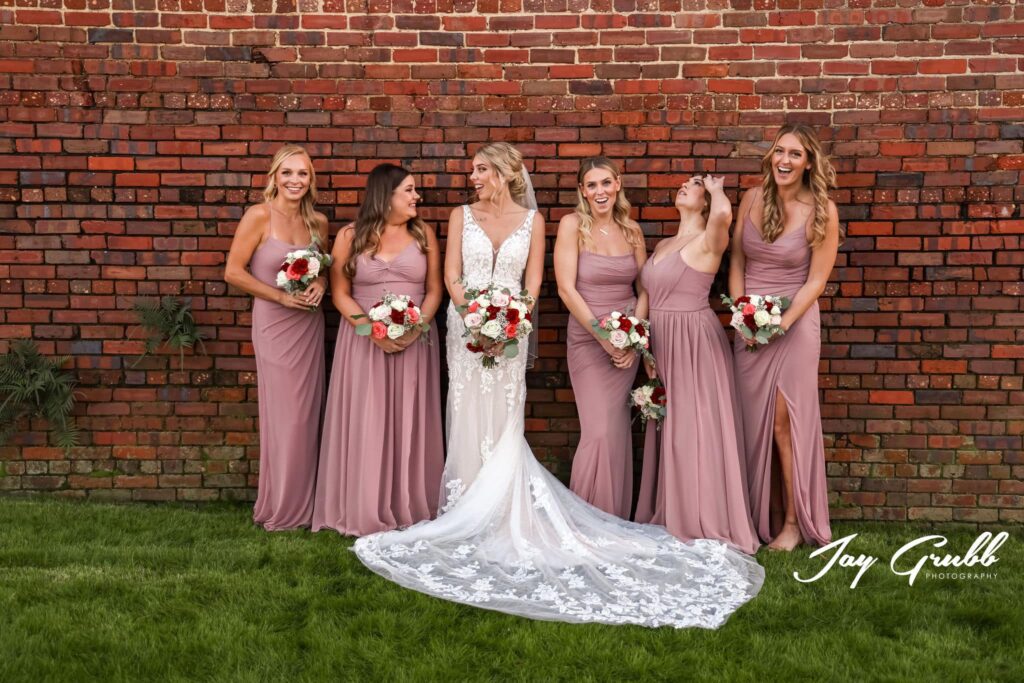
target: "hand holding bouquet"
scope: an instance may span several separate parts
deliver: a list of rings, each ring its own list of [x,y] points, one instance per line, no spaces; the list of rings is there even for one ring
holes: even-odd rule
[[[355,327],[355,334],[362,336],[369,336],[376,341],[387,339],[395,341],[403,337],[408,333],[418,329],[421,333],[429,331],[429,323],[422,322],[422,313],[409,296],[385,292],[382,299],[373,305],[366,314],[352,315],[353,319],[367,318],[369,322],[360,324]],[[420,336],[425,341],[429,338]]]
[[[486,353],[482,361],[484,368],[493,368],[498,364],[492,350],[499,349],[504,358],[515,358],[519,352],[519,342],[527,337],[533,329],[530,312],[535,300],[526,289],[514,295],[510,289],[490,285],[481,289],[469,288],[465,290],[466,304],[458,307],[459,313],[464,313],[463,320],[466,330],[465,336],[471,337],[471,341],[465,346],[473,353]]]
[[[784,335],[785,331],[781,324],[782,313],[790,304],[789,298],[777,296],[744,295],[734,300],[723,294],[722,301],[729,306],[732,313],[731,326],[739,332],[747,342],[747,351],[755,351],[758,345],[767,345],[774,337]]]
[[[333,259],[331,255],[323,253],[317,245],[313,244],[306,248],[288,252],[276,276],[276,285],[290,295],[295,296],[303,294],[314,280],[331,265]],[[315,302],[306,302],[314,307],[319,301],[318,295]],[[322,296],[322,291],[317,293]]]
[[[666,391],[660,381],[656,378],[650,380],[633,391],[630,396],[630,405],[638,408],[642,420],[655,420],[659,429],[666,413],[667,398]]]
[[[601,319],[592,321],[591,324],[596,334],[601,338],[609,342],[613,348],[620,350],[630,350],[640,353],[653,367],[654,359],[650,349],[650,321],[616,311],[612,311]]]

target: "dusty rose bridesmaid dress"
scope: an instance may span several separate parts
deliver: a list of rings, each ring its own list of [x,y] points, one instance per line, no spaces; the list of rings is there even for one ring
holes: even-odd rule
[[[310,526],[313,508],[313,495],[317,466],[320,421],[324,390],[324,318],[322,312],[288,308],[257,297],[252,308],[252,338],[257,368],[260,438],[260,465],[257,497],[253,515],[254,521],[269,531]],[[271,236],[255,250],[250,262],[251,275],[274,287],[276,275],[287,253],[304,247],[283,242]]]
[[[313,518],[313,531],[330,528],[346,535],[358,536],[404,527],[436,516],[443,462],[443,435],[441,423],[438,335],[432,322],[428,344],[418,340],[401,353],[385,354],[367,337],[356,336],[353,326],[343,321],[338,333],[325,415]],[[360,255],[351,294],[365,312],[380,300],[385,291],[410,296],[417,305],[423,305],[428,261],[415,241],[390,261]]]
[[[746,458],[752,515],[761,538],[769,542],[781,528],[781,516],[776,529],[771,526],[770,507],[773,485],[781,488],[781,472],[772,482],[773,456],[773,428],[776,397],[781,394],[787,403],[791,425],[794,503],[801,532],[808,541],[823,545],[831,541],[824,453],[818,391],[818,367],[820,356],[820,325],[819,308],[816,301],[791,327],[784,336],[753,352],[747,352],[741,339],[736,337],[734,360],[745,433]],[[751,294],[793,296],[806,281],[812,254],[803,229],[782,236],[771,244],[766,243],[747,216],[742,238],[746,258],[745,292]]]
[[[609,356],[590,332],[570,315],[567,333],[567,357],[570,376],[579,415],[581,436],[573,461],[569,488],[581,498],[607,512],[628,520],[631,511],[633,478],[632,436],[628,395],[636,377],[639,361],[625,370],[611,365]],[[580,251],[578,262],[576,288],[595,316],[599,318],[615,309],[623,313],[636,307],[633,284],[637,274],[635,255],[609,256]]]
[[[664,525],[674,535],[684,540],[704,538],[721,540],[748,554],[754,554],[760,545],[751,521],[746,486],[742,436],[737,419],[740,414],[734,390],[732,362],[728,341],[720,322],[709,306],[709,291],[715,275],[688,267],[676,251],[648,260],[642,272],[642,283],[649,296],[652,343],[659,376],[667,392],[667,413],[660,431],[648,430],[636,521]]]

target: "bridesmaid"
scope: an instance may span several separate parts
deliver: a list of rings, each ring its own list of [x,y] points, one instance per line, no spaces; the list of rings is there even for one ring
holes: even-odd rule
[[[783,126],[762,161],[762,185],[744,193],[732,242],[729,288],[733,298],[747,293],[790,296],[791,305],[783,312],[781,325],[786,332],[752,354],[743,350],[743,338],[736,336],[735,368],[743,411],[751,508],[759,534],[775,550],[791,550],[803,541],[822,545],[831,541],[817,374],[820,352],[820,326],[818,300],[824,289],[837,256],[840,233],[836,205],[827,197],[827,188],[834,185],[836,175],[813,130],[802,124]],[[784,508],[784,518],[769,513]]]
[[[567,352],[569,371],[579,413],[581,437],[573,460],[570,487],[579,497],[607,512],[628,520],[631,510],[633,483],[632,436],[628,396],[637,372],[634,351],[617,349],[594,333],[591,322],[615,310],[632,311],[640,318],[647,317],[647,296],[636,281],[647,255],[640,226],[630,218],[630,205],[621,189],[620,173],[612,161],[602,156],[583,160],[578,173],[578,202],[574,212],[561,218],[554,250],[554,263],[559,295],[571,314],[567,334]],[[633,296],[635,283],[640,296]]]
[[[694,177],[682,185],[675,198],[681,221],[676,235],[660,242],[640,276],[650,298],[652,343],[657,369],[667,393],[667,412],[660,433],[649,429],[636,517],[637,522],[660,524],[681,539],[707,538],[721,540],[750,555],[760,546],[750,518],[743,455],[743,442],[738,420],[740,413],[735,394],[729,343],[718,318],[709,305],[710,287],[729,241],[730,203],[723,190],[723,178]]]
[[[273,157],[264,194],[265,203],[248,208],[237,228],[226,260],[225,281],[255,297],[252,312],[252,338],[257,368],[260,434],[260,460],[258,490],[253,519],[269,531],[310,526],[317,461],[318,433],[324,389],[324,318],[318,307],[327,286],[325,277],[316,278],[302,294],[293,296],[276,287],[276,275],[288,252],[311,245],[325,245],[328,237],[327,218],[313,209],[317,195],[315,172],[307,152],[297,145],[285,145]]]
[[[343,534],[357,536],[404,527],[436,516],[443,462],[438,344],[434,317],[441,303],[442,287],[440,254],[435,234],[417,215],[418,194],[410,171],[392,164],[380,164],[370,173],[364,199],[355,222],[342,229],[335,241],[331,271],[332,301],[349,325],[342,325],[337,339],[327,403],[313,515],[313,531],[329,527]],[[431,324],[426,341],[417,329],[397,339],[357,336],[355,326],[367,322],[365,318],[354,319],[382,299],[385,292],[408,296],[420,307],[423,321]]]

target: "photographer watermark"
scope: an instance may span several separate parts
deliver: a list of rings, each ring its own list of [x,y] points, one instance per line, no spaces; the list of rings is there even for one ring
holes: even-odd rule
[[[996,552],[1010,536],[1004,531],[994,535],[987,531],[978,536],[964,555],[926,553],[920,556],[923,547],[942,548],[949,542],[943,535],[931,535],[920,537],[903,545],[890,558],[889,567],[894,574],[908,577],[908,582],[911,586],[926,566],[938,571],[925,572],[925,578],[950,579],[977,579],[994,578],[998,575],[994,572],[961,571],[965,568],[988,568],[998,562]],[[850,585],[851,589],[855,588],[862,577],[878,560],[876,556],[860,554],[854,555],[846,551],[858,534],[851,534],[826,545],[810,554],[811,558],[833,553],[821,570],[812,577],[802,578],[797,571],[792,574],[795,579],[804,583],[810,583],[818,580],[836,566],[858,570]]]

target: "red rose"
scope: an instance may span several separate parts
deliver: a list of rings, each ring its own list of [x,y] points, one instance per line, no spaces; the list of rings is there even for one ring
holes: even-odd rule
[[[392,308],[390,315],[392,323],[399,324],[403,324],[405,317],[405,311],[397,311]]]
[[[280,272],[287,272],[289,267],[289,265],[287,262],[283,262],[279,271]]]
[[[753,314],[749,315],[744,315],[744,323],[747,328],[752,331],[757,329]]]
[[[750,298],[747,296],[741,296],[734,301],[734,306],[740,307],[746,304],[750,303]]]
[[[619,320],[620,325],[619,329],[623,330],[623,331],[628,333],[632,329],[632,324],[626,317],[620,317]]]
[[[518,323],[520,314],[518,310],[514,308],[509,308],[506,312],[506,318],[509,323]]]
[[[466,348],[473,353],[481,353],[483,349],[482,346],[475,344],[470,342],[466,344]]]
[[[652,400],[655,404],[660,405],[665,405],[666,399],[666,390],[662,387],[656,387],[652,393]]]
[[[467,310],[471,313],[476,312],[479,308],[479,303],[476,301],[472,301],[468,306]]]
[[[517,327],[515,323],[509,323],[505,328],[505,333],[508,339],[514,339],[516,335],[516,331]]]
[[[488,306],[486,310],[488,320],[492,319],[497,316],[501,309],[498,307],[492,305]]]
[[[300,258],[295,260],[288,268],[287,273],[288,280],[298,280],[308,272],[308,260],[304,258]]]
[[[532,322],[532,317],[531,313],[527,312],[525,315],[525,320],[528,321]]]
[[[635,328],[635,332],[642,337],[646,335],[646,332],[642,324],[637,324]]]

